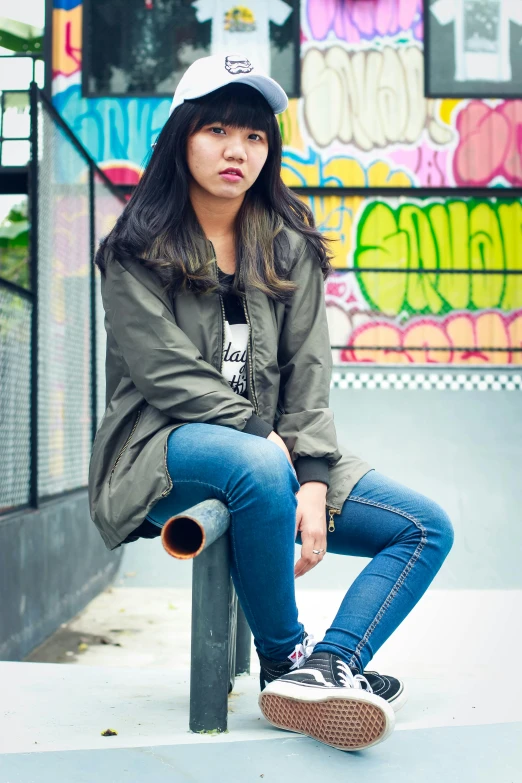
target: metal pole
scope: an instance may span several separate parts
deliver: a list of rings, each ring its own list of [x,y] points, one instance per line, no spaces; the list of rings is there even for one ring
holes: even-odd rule
[[[236,675],[243,674],[250,674],[251,648],[251,632],[245,615],[238,601],[237,612],[236,647],[236,654],[235,671]]]
[[[31,413],[30,476],[29,503],[34,508],[38,508],[38,356],[38,317],[39,313],[38,282],[39,273],[38,256],[38,91],[37,84],[33,81],[30,85],[30,132],[31,144],[30,173],[28,181],[28,190],[30,213],[30,259],[31,289],[33,293],[31,324]]]
[[[95,253],[95,211],[96,207],[95,200],[95,188],[94,171],[93,167],[89,162],[89,229],[90,251],[90,328],[91,366],[91,436],[93,444],[97,430],[98,390],[97,377],[97,365],[98,361],[97,352],[97,328],[96,283],[94,257]]]
[[[229,668],[231,580],[229,570],[229,543],[227,535],[223,535],[193,559],[190,701],[189,729],[194,732],[205,732],[215,730],[223,733],[227,728],[228,696],[230,679]]]
[[[228,665],[229,676],[228,693],[232,692],[235,683],[236,669],[237,635],[237,620],[238,602],[237,595],[231,577],[229,577],[230,581],[229,598],[229,667]]]
[[[52,99],[52,79],[53,57],[53,0],[45,0],[45,16],[44,39],[43,51],[44,69],[44,82],[43,91],[50,102]]]

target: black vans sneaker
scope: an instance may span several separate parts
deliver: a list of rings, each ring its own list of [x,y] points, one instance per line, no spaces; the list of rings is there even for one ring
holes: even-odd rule
[[[407,695],[402,681],[390,675],[382,675],[373,671],[363,671],[363,676],[369,684],[374,694],[383,698],[391,705],[395,712],[402,708],[407,701]],[[358,673],[358,669],[350,667],[354,674]]]
[[[309,656],[304,666],[289,672],[268,683],[259,696],[259,705],[265,718],[276,727],[306,735],[333,747],[345,751],[355,751],[376,745],[389,737],[395,728],[395,713],[391,705],[383,698],[373,693],[368,681],[362,674],[354,674],[346,663],[336,655],[328,652],[316,652]]]
[[[303,666],[305,662],[311,654],[316,643],[317,643],[312,634],[306,634],[305,630],[302,642],[296,645],[294,650],[288,657],[287,661],[274,661],[266,658],[258,652],[261,667],[260,672],[260,688],[262,692],[266,685],[271,682],[287,673]]]

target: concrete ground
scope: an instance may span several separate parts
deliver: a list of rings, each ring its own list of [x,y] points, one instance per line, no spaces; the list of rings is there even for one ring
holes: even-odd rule
[[[194,734],[188,731],[191,565],[169,559],[158,540],[135,542],[126,548],[121,570],[114,584],[23,662],[0,662],[0,783],[159,783],[177,781],[230,783],[308,781],[315,778],[362,783],[522,783],[522,681],[518,675],[521,634],[522,573],[520,569],[522,486],[522,408],[520,393],[497,391],[353,391],[336,389],[331,398],[340,440],[388,475],[438,500],[450,515],[456,531],[455,546],[426,594],[367,667],[403,679],[410,698],[397,715],[396,729],[387,741],[364,751],[344,753],[297,734],[275,729],[265,721],[258,709],[258,659],[253,651],[251,675],[238,677],[229,701],[229,733],[214,736]],[[346,589],[368,560],[361,558],[343,558],[332,554],[296,584],[301,619],[318,640],[333,617]],[[118,732],[113,736],[100,735],[108,727]]]
[[[188,729],[190,624],[190,589],[182,588],[131,587],[133,576],[122,575],[118,582],[91,602],[86,610],[29,656],[28,662],[1,662],[2,700],[0,722],[0,783],[63,781],[153,781],[271,781],[356,768],[359,781],[451,781],[463,778],[478,783],[518,783],[522,778],[522,683],[509,673],[517,670],[518,630],[512,619],[518,616],[522,591],[475,591],[429,590],[396,632],[378,652],[368,668],[403,678],[410,698],[397,714],[396,730],[386,742],[365,751],[342,753],[305,737],[273,728],[262,716],[257,706],[259,665],[253,650],[251,675],[239,676],[229,700],[229,733],[212,736],[191,733]],[[342,591],[298,589],[299,617],[319,639],[343,596]],[[501,641],[502,655],[492,647],[492,640]],[[118,732],[113,737],[100,735],[108,727]],[[165,555],[170,566],[178,566]]]

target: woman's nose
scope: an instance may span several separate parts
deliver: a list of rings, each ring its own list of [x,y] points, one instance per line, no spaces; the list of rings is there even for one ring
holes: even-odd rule
[[[225,151],[225,157],[228,159],[232,157],[237,160],[246,160],[246,153],[245,148],[242,142],[238,140],[239,141],[233,142],[232,141],[227,145],[227,149]]]

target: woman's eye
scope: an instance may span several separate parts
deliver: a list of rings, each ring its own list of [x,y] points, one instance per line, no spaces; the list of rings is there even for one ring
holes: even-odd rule
[[[215,135],[220,135],[225,133],[225,129],[218,126],[214,126],[210,128],[210,130]],[[254,141],[261,141],[263,140],[261,135],[256,133],[249,134],[249,138],[255,137]]]

